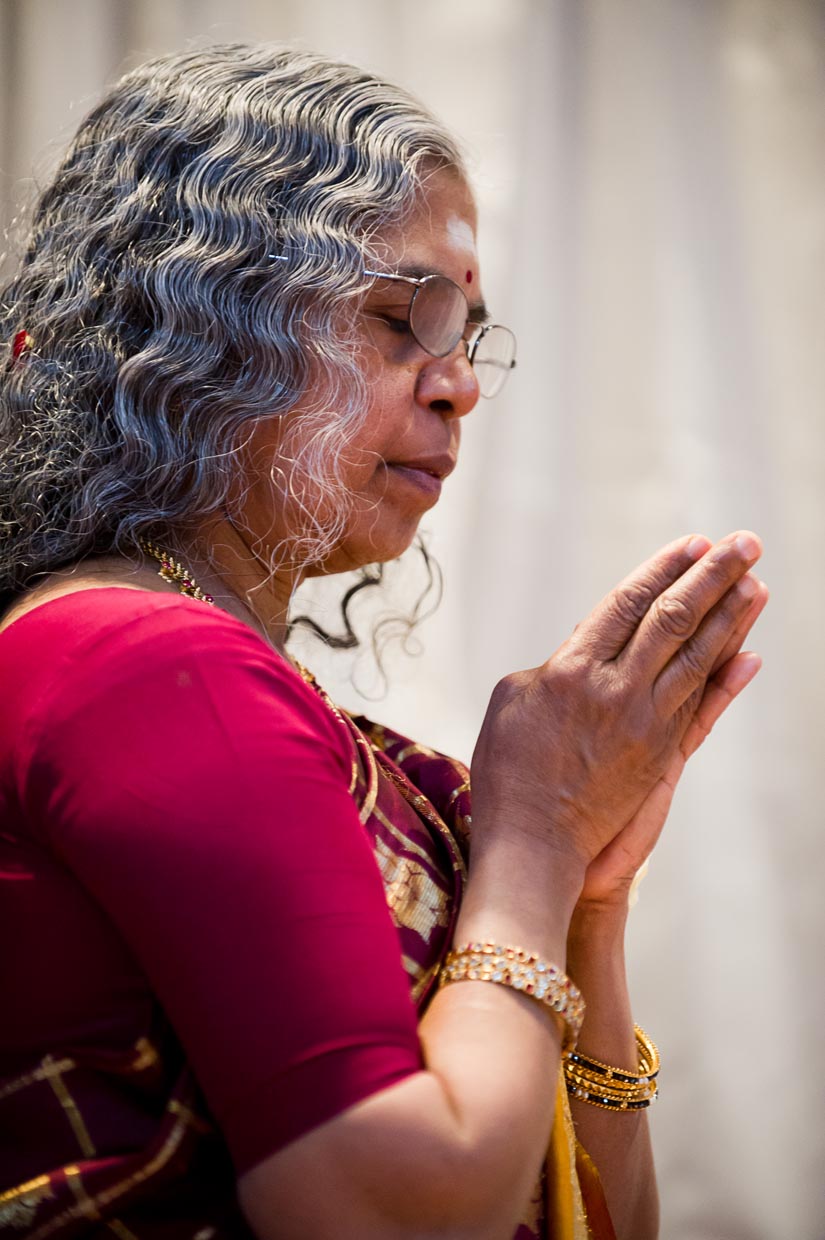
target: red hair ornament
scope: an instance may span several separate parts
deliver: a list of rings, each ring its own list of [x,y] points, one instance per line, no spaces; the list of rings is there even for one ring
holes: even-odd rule
[[[34,345],[34,340],[27,330],[23,329],[14,336],[12,344],[12,352],[11,367],[13,368],[20,360],[23,357],[30,352]]]

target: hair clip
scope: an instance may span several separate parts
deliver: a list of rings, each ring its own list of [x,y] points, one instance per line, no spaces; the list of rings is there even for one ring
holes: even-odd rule
[[[14,337],[12,344],[12,351],[11,365],[12,367],[26,354],[30,352],[34,345],[34,338],[30,335],[26,329],[21,329]]]

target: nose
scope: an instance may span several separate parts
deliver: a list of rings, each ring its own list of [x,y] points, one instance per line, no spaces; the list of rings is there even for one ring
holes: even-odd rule
[[[465,342],[460,340],[452,353],[442,358],[428,358],[418,374],[415,392],[417,403],[439,413],[444,418],[459,418],[470,412],[476,404],[480,395],[478,382],[468,358]]]

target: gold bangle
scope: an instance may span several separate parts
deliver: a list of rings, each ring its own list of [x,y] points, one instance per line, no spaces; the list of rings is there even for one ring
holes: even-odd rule
[[[574,1051],[565,1056],[564,1069],[568,1092],[573,1097],[592,1105],[611,1110],[637,1110],[649,1107],[658,1097],[657,1077],[660,1067],[660,1057],[656,1046],[640,1026],[634,1026],[639,1062],[637,1074],[609,1065]]]
[[[559,967],[522,948],[498,945],[492,942],[472,942],[455,948],[448,953],[440,975],[439,986],[460,981],[487,981],[508,986],[535,999],[562,1018],[565,1028],[563,1042],[563,1051],[573,1050],[584,1018],[585,1004],[580,991]]]
[[[570,1061],[576,1063],[581,1067],[616,1083],[639,1084],[642,1079],[655,1078],[660,1070],[660,1061],[657,1047],[640,1026],[634,1025],[639,1064],[638,1073],[632,1073],[625,1069],[611,1066],[577,1051],[569,1056]]]
[[[654,1089],[647,1097],[635,1099],[619,1098],[593,1090],[589,1090],[583,1087],[574,1085],[568,1082],[568,1095],[589,1105],[612,1111],[626,1112],[633,1112],[649,1108],[658,1098],[658,1089]]]

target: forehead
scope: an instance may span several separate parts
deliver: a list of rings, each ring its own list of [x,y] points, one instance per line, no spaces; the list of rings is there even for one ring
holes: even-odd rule
[[[441,273],[464,285],[468,271],[474,285],[478,285],[478,260],[476,244],[476,208],[471,192],[464,181],[454,172],[440,171],[431,175],[426,181],[418,203],[403,223],[381,233],[375,246],[389,269],[417,269],[423,272]]]

